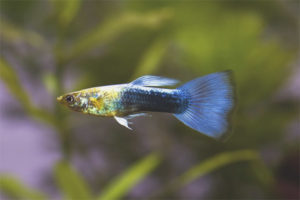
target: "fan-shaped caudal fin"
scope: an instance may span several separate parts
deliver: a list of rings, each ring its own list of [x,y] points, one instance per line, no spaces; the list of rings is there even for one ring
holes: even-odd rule
[[[230,71],[220,72],[207,75],[193,80],[185,84],[178,88],[185,91],[190,97],[189,102],[187,109],[183,112],[179,114],[174,114],[178,119],[188,126],[208,136],[215,138],[219,138],[227,132],[228,128],[228,115],[233,108],[234,104],[234,96],[232,80],[232,75]]]

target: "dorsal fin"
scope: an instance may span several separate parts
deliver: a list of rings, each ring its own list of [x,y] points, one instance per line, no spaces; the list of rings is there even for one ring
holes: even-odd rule
[[[135,80],[130,83],[129,84],[141,86],[169,86],[176,85],[179,81],[175,79],[172,79],[158,76],[146,75],[147,76],[143,76]]]

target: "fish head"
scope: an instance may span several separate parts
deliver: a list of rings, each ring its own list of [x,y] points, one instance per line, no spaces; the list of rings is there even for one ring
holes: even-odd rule
[[[57,101],[63,105],[74,111],[81,112],[85,112],[88,106],[88,98],[84,95],[83,95],[79,92],[73,92],[71,93],[70,93],[57,97]]]

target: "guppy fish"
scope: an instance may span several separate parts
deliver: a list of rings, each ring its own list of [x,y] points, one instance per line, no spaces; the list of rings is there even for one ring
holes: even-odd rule
[[[148,111],[153,112],[163,112],[172,113],[178,119],[186,125],[208,136],[215,138],[219,138],[226,133],[229,125],[227,120],[229,113],[232,111],[234,104],[232,79],[230,70],[224,72],[219,72],[200,77],[186,83],[175,89],[169,89],[159,88],[156,86],[171,86],[177,84],[178,80],[163,77],[146,75],[126,84],[111,85],[91,88],[69,93],[61,96],[57,98],[58,101],[72,110],[93,115],[109,117],[114,117],[118,123],[130,129],[129,124],[129,119],[143,115]]]

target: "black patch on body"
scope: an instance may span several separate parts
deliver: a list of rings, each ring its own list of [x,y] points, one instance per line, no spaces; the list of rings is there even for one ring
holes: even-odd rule
[[[156,112],[179,113],[183,112],[186,108],[188,104],[188,97],[181,90],[175,89],[169,89],[155,88],[147,87],[135,86],[133,87],[129,87],[125,89],[122,93],[121,98],[121,103],[124,111],[129,113],[134,112],[147,111]]]

